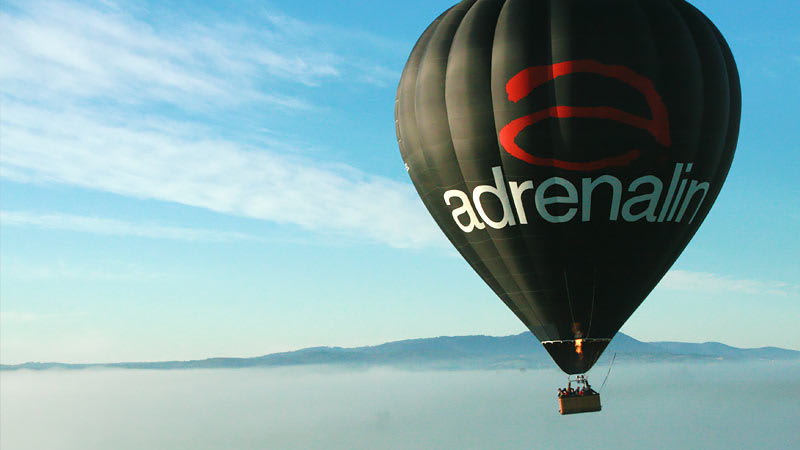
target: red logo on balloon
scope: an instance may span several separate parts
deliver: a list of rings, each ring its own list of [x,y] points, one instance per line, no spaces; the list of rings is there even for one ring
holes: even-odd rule
[[[526,128],[540,121],[550,118],[596,118],[616,121],[648,131],[658,143],[665,147],[669,147],[671,143],[667,110],[652,81],[623,66],[603,64],[592,60],[576,60],[547,65],[530,67],[521,71],[510,79],[505,86],[509,100],[515,103],[526,97],[539,86],[558,77],[574,73],[592,73],[619,80],[631,86],[644,95],[652,115],[651,119],[640,117],[612,107],[600,106],[594,107],[554,106],[516,119],[507,124],[499,133],[500,143],[509,154],[521,160],[535,165],[555,167],[568,170],[583,171],[592,171],[609,167],[624,166],[629,164],[640,156],[641,152],[635,149],[621,155],[587,162],[574,162],[551,158],[538,157],[522,149],[515,141],[516,137]]]

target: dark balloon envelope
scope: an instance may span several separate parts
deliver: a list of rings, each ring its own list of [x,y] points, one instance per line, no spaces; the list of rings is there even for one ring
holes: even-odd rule
[[[563,371],[572,374],[588,372],[608,343],[672,265],[706,217],[723,184],[732,161],[738,135],[741,104],[738,74],[732,54],[718,30],[701,12],[682,0],[463,0],[436,19],[420,37],[404,69],[397,93],[396,122],[399,146],[409,174],[423,202],[445,234],[470,265],[543,344]]]

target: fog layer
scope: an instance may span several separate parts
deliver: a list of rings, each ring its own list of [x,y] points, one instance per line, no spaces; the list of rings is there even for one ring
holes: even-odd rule
[[[16,371],[0,373],[0,446],[3,450],[48,449],[411,449],[552,449],[574,447],[597,449],[661,449],[800,448],[800,435],[795,427],[800,421],[800,363],[722,363],[623,364],[615,366],[602,394],[603,412],[563,417],[558,415],[555,394],[566,378],[554,370],[421,372],[380,369],[354,371],[319,368],[149,371],[141,370]],[[598,367],[590,378],[596,388],[602,382],[607,367]]]

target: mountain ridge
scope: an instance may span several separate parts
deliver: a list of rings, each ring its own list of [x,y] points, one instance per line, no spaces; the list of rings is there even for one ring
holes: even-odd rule
[[[328,365],[358,367],[385,366],[405,368],[460,370],[479,369],[522,369],[554,366],[547,353],[531,333],[526,332],[519,334],[499,337],[482,335],[460,336],[446,336],[400,340],[372,346],[350,347],[312,347],[251,357],[216,357],[199,360],[71,364],[54,362],[29,362],[13,365],[0,365],[0,370],[30,370],[112,368],[164,370],[176,369],[274,367],[309,365]],[[775,347],[739,348],[716,342],[692,343],[666,341],[644,342],[618,332],[601,359],[601,363],[614,354],[622,361],[743,360],[761,359],[772,360],[800,359],[800,351],[783,349]]]

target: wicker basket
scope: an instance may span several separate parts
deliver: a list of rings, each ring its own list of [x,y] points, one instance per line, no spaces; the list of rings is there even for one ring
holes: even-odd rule
[[[580,413],[600,411],[601,409],[600,394],[595,394],[593,395],[575,396],[563,397],[559,398],[559,403],[560,411],[561,415]]]

